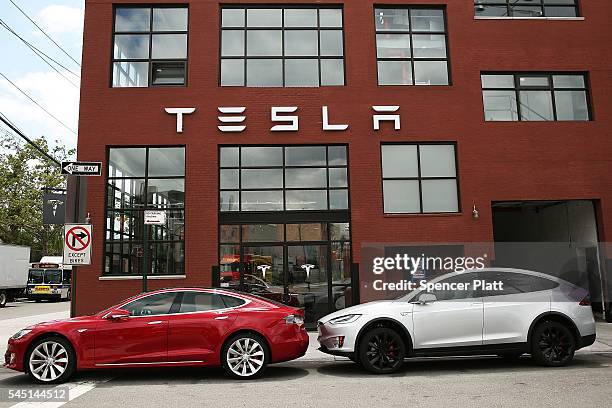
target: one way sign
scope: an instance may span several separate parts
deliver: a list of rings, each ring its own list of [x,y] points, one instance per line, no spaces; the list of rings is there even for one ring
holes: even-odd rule
[[[62,167],[61,174],[64,175],[94,176],[100,176],[101,174],[102,162],[70,162],[62,162]]]

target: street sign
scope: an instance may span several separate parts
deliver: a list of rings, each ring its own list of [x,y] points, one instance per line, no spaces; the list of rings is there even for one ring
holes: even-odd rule
[[[64,175],[92,176],[101,176],[102,162],[90,162],[68,161],[66,162],[62,162],[61,170],[61,174]]]
[[[49,189],[44,191],[43,196],[43,225],[63,225],[65,222],[65,214],[66,194],[54,191]]]
[[[144,210],[144,225],[166,225],[166,212],[157,210]]]
[[[66,224],[64,228],[64,242],[63,263],[70,265],[90,265],[91,263],[92,226],[89,224]]]

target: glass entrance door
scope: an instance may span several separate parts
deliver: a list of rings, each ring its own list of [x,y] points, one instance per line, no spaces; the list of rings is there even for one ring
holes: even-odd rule
[[[354,304],[350,269],[351,261],[349,222],[309,222],[307,223],[275,223],[221,224],[220,229],[220,240],[219,253],[221,286],[239,289],[304,309],[307,329],[315,328],[317,319],[334,311]]]
[[[241,289],[247,292],[257,294],[281,302],[286,302],[284,255],[284,247],[281,245],[272,245],[268,246],[243,246],[241,252],[242,264],[240,280]]]
[[[309,327],[319,319],[329,313],[328,255],[328,245],[287,245],[287,289],[292,299],[292,301],[305,309],[305,319]]]

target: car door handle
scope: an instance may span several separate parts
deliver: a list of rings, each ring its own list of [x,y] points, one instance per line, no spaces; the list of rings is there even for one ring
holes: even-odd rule
[[[481,306],[484,304],[481,302],[475,302],[471,303],[471,306]]]
[[[220,316],[213,318],[216,320],[224,320],[228,318],[230,316],[224,315],[226,316]]]
[[[163,323],[163,321],[152,321],[147,323],[149,325],[155,325]]]

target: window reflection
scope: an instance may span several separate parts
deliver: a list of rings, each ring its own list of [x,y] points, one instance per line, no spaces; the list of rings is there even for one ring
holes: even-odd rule
[[[554,121],[587,121],[591,120],[588,99],[585,76],[584,74],[569,74],[565,73],[553,74],[493,74],[483,73],[481,76],[485,121]]]
[[[221,9],[221,86],[273,87],[308,87],[344,85],[342,9],[333,7],[277,8],[239,8],[227,6]]]
[[[456,174],[455,144],[425,144],[403,145],[389,144],[381,146],[383,173],[383,185],[384,209],[385,213],[434,213],[459,212],[459,201]]]
[[[110,148],[107,178],[107,191],[105,237],[105,274],[139,275],[145,267],[149,273],[158,274],[184,274],[184,253],[183,242],[185,237],[184,192],[185,155],[183,147],[157,148]],[[143,212],[147,207],[165,210],[165,224],[148,227],[149,257],[147,266],[142,265],[143,259],[145,231]]]
[[[188,7],[147,7],[143,6],[133,7],[125,7],[121,6],[115,8],[115,19],[113,41],[112,87],[137,87],[179,85],[186,85],[187,55],[187,37]]]
[[[526,0],[522,1],[510,0],[474,0],[474,8],[476,16],[515,17],[528,17],[532,18],[549,17],[574,17],[578,16],[578,7],[577,0]]]
[[[445,18],[443,9],[428,9],[412,7],[408,8],[378,8],[374,10],[378,66],[378,85],[446,85],[450,84],[446,38]]]
[[[220,186],[220,210],[225,212],[236,211],[303,211],[344,210],[348,209],[348,175],[346,146],[246,146],[242,147],[221,147],[219,176]]]

